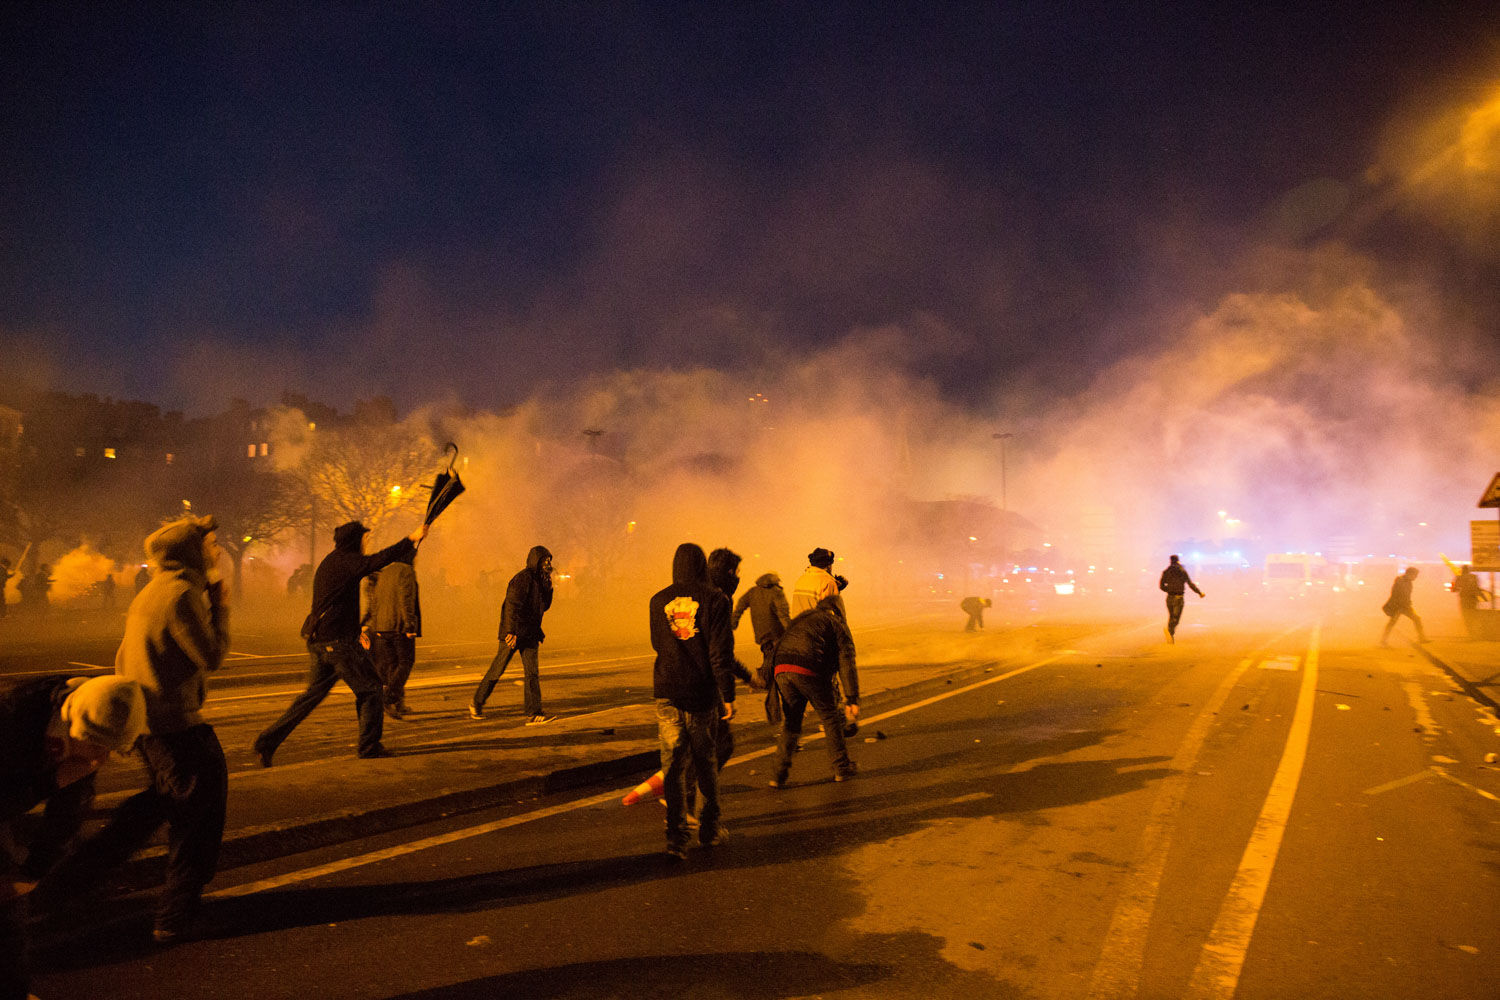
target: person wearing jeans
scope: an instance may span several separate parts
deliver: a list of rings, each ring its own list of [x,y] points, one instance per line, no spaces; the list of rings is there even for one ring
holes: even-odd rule
[[[666,853],[674,859],[685,859],[689,833],[686,786],[690,759],[700,800],[698,839],[705,848],[726,844],[729,834],[722,822],[718,795],[717,728],[734,715],[734,687],[729,598],[710,581],[707,559],[699,545],[683,542],[674,553],[672,584],[652,596],[648,606],[650,639],[656,655],[653,667],[653,696],[655,700],[667,812]]]

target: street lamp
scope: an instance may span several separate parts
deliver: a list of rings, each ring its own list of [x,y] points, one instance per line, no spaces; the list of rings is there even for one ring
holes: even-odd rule
[[[992,433],[992,438],[999,441],[1001,451],[1002,493],[1001,550],[1002,562],[1008,561],[1008,528],[1007,465],[1007,442],[1015,436],[1010,432],[1001,433]]]

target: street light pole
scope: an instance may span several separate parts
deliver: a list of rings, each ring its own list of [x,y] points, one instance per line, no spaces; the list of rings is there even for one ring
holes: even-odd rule
[[[1003,561],[1008,562],[1008,529],[1007,462],[1007,442],[1014,437],[1013,433],[995,433],[991,436],[1000,442],[1001,454],[1002,490],[1001,555]]]

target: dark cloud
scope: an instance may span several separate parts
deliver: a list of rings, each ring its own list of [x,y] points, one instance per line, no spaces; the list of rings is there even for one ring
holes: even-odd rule
[[[1070,392],[1125,354],[1150,347],[1176,316],[1209,310],[1254,274],[1258,248],[1339,237],[1432,289],[1444,312],[1481,326],[1498,286],[1493,242],[1467,235],[1445,211],[1451,186],[1400,187],[1411,134],[1494,84],[1494,23],[1413,3],[1284,11],[1147,11],[1137,5],[622,5],[12,5],[0,18],[0,136],[0,335],[77,387],[208,408],[225,392],[272,399],[285,386],[345,404],[361,392],[384,391],[406,405],[452,393],[481,407],[505,404],[595,371],[699,366],[748,371],[789,363],[865,327],[943,328],[945,349],[913,363],[947,393],[975,405],[1018,379]]]

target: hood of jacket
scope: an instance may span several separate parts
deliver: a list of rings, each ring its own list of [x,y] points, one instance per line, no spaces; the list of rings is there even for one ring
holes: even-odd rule
[[[338,526],[333,533],[334,546],[336,550],[360,552],[362,537],[370,530],[358,521],[350,521]]]
[[[711,586],[706,557],[701,547],[693,543],[681,543],[674,554],[672,573],[674,585],[690,585]]]
[[[217,523],[213,517],[187,517],[163,525],[146,538],[144,548],[148,559],[164,570],[188,569],[204,575],[207,571],[203,551],[203,539],[210,532],[217,530]]]
[[[529,551],[526,563],[526,568],[534,573],[539,572],[543,561],[552,557],[552,553],[545,547],[537,544]]]
[[[755,582],[757,587],[768,588],[778,587],[782,584],[779,575],[773,572],[769,572],[759,576]]]

